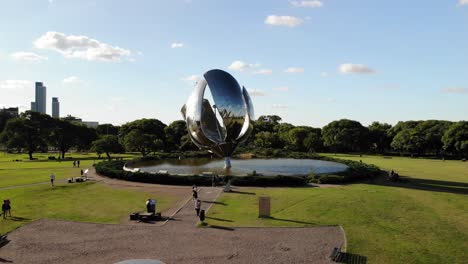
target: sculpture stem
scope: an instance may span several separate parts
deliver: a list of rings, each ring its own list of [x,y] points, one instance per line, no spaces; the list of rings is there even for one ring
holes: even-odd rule
[[[225,164],[224,168],[226,169],[230,169],[231,168],[231,164],[230,157],[225,157]]]

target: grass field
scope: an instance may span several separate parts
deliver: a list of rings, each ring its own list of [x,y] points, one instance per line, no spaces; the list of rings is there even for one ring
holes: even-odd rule
[[[407,183],[389,184],[385,181],[372,184],[355,184],[330,188],[291,188],[243,189],[241,193],[229,193],[222,196],[208,214],[207,223],[211,225],[230,226],[297,226],[342,225],[347,235],[349,252],[367,257],[370,263],[466,263],[468,256],[468,163],[459,161],[445,161],[421,159],[398,158],[386,159],[374,156],[351,156],[340,155],[336,157],[357,160],[377,165],[388,170],[393,169],[401,175],[411,177]],[[257,201],[259,196],[270,196],[272,200],[272,219],[257,218],[258,208]]]
[[[124,218],[128,217],[129,212],[144,210],[144,203],[149,196],[158,200],[158,211],[165,210],[173,206],[176,201],[172,198],[159,195],[127,190],[113,189],[101,184],[91,182],[71,184],[63,183],[52,189],[49,184],[9,189],[4,188],[15,186],[49,181],[49,174],[53,171],[58,180],[80,175],[80,170],[92,166],[95,156],[88,154],[75,154],[69,155],[81,160],[80,168],[73,168],[72,161],[46,161],[49,155],[39,154],[34,155],[39,159],[34,161],[29,161],[25,155],[0,154],[0,200],[8,198],[12,201],[12,217],[6,220],[0,219],[0,233],[5,233],[31,221],[41,218],[47,218],[100,223],[118,223]],[[133,155],[123,155],[128,158]],[[22,161],[12,161],[17,159]]]

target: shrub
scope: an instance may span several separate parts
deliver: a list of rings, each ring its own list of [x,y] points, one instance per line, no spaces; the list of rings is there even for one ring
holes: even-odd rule
[[[344,177],[339,175],[321,175],[317,181],[317,183],[322,184],[338,184],[343,183],[344,179]]]

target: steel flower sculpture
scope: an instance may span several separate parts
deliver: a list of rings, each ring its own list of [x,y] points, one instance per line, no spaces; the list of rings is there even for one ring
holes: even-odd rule
[[[190,138],[198,147],[207,149],[221,157],[225,157],[225,168],[231,168],[230,157],[237,145],[245,141],[249,136],[253,129],[254,112],[251,99],[245,87],[241,89],[235,78],[225,71],[215,69],[206,72],[196,85],[195,89],[181,110],[183,117],[186,122]],[[205,90],[208,85],[214,101],[213,104],[204,98]]]

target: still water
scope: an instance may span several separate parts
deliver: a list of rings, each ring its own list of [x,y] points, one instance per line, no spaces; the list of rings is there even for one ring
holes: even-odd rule
[[[343,171],[347,169],[346,165],[334,162],[309,159],[231,159],[232,167],[229,171],[224,169],[224,160],[219,159],[199,158],[188,158],[179,160],[161,160],[134,164],[132,168],[140,168],[141,171],[148,172],[157,172],[161,170],[165,170],[172,174],[200,174],[204,172],[212,172],[221,175],[243,175],[250,174],[255,170],[257,174],[261,174],[266,176],[287,175],[307,175],[312,171],[317,174],[328,173],[334,173]]]

